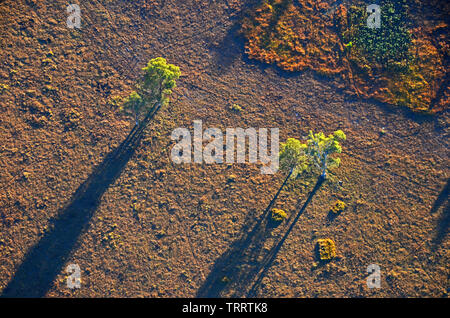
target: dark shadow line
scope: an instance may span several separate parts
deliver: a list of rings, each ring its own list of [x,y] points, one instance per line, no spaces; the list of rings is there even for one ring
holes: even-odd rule
[[[433,214],[437,212],[439,208],[445,204],[442,213],[437,222],[436,233],[432,241],[432,250],[436,250],[436,248],[440,245],[447,234],[450,224],[450,203],[449,199],[450,185],[450,179],[448,179],[446,185],[439,195],[434,203],[430,213]]]
[[[102,163],[97,166],[85,182],[79,186],[69,202],[50,223],[50,229],[26,254],[22,263],[17,270],[14,276],[3,291],[1,297],[44,297],[52,285],[56,277],[61,271],[71,252],[76,246],[79,236],[88,226],[89,222],[100,203],[101,197],[109,187],[120,175],[123,169],[134,153],[143,135],[144,130],[148,122],[156,114],[161,104],[155,104],[139,126],[135,126],[126,138],[116,149],[106,156]]]
[[[262,271],[259,275],[257,274],[258,278],[256,279],[246,297],[252,297],[255,295],[256,289],[260,284],[262,280],[265,276],[267,272],[276,258],[278,254],[285,241],[296,224],[300,217],[304,212],[314,196],[324,182],[324,178],[319,178],[315,186],[309,195],[307,199],[293,221],[283,237],[280,240],[278,244],[274,246],[271,250],[266,256],[259,268],[258,273],[262,270]]]
[[[440,193],[434,203],[431,210],[430,209],[430,214],[434,214],[440,207],[443,203],[448,200],[450,192],[450,179],[448,179],[446,185],[442,191]]]
[[[271,208],[275,202],[291,176],[293,170],[291,170],[284,180],[277,192],[260,217],[255,221],[251,220],[252,216],[249,215],[250,221],[247,221],[242,230],[243,233],[241,238],[232,243],[229,249],[216,260],[210,273],[203,284],[196,293],[196,297],[205,298],[214,298],[221,297],[221,293],[228,284],[222,280],[225,278],[232,279],[238,275],[240,266],[244,264],[249,257],[245,255],[252,252],[250,246],[257,241],[260,236],[265,234],[265,227],[262,226],[263,222],[267,219]],[[259,240],[260,245],[265,241]],[[257,249],[252,249],[257,252]]]
[[[284,180],[282,184],[279,188],[277,192],[265,210],[263,214],[263,218],[265,218],[276,201],[280,194],[283,189],[287,183],[291,176],[294,170],[292,168]]]
[[[437,246],[441,244],[445,237],[448,233],[448,231],[450,224],[450,203],[448,200],[447,203],[438,222],[438,224],[436,230],[436,234],[432,242],[433,248],[431,249],[435,250]]]

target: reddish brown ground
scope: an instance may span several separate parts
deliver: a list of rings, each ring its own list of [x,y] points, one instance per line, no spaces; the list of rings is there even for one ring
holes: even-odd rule
[[[309,72],[291,74],[248,60],[243,53],[244,43],[236,36],[242,11],[253,5],[252,1],[139,1],[81,1],[82,30],[70,30],[65,26],[67,1],[8,0],[0,2],[0,82],[10,86],[0,94],[0,291],[13,278],[28,250],[50,231],[49,223],[68,203],[79,186],[132,129],[132,119],[122,116],[108,102],[112,96],[128,93],[141,67],[152,57],[163,56],[183,71],[170,105],[160,111],[149,124],[137,150],[116,181],[107,189],[86,231],[79,236],[65,263],[79,263],[82,273],[82,288],[74,291],[67,289],[63,269],[46,296],[82,297],[194,297],[207,279],[215,263],[245,231],[245,225],[260,216],[283,180],[283,174],[263,176],[256,165],[196,165],[174,166],[170,159],[171,133],[175,127],[192,127],[192,120],[202,119],[206,127],[280,127],[281,139],[305,136],[310,129],[327,132],[343,129],[349,139],[343,144],[342,165],[337,171],[335,179],[344,181],[340,189],[333,180],[320,188],[286,240],[256,291],[256,295],[264,297],[365,296],[446,296],[449,284],[448,198],[443,190],[449,179],[448,159],[449,113],[429,118],[374,102],[350,98],[326,79]],[[276,206],[285,210],[292,219],[314,185],[299,180],[281,194]],[[338,258],[316,269],[315,241],[326,237],[334,239]],[[366,286],[366,267],[373,262],[381,267],[382,289],[369,290]],[[272,237],[265,236],[255,254],[264,255],[288,229],[285,222],[274,230]],[[343,200],[349,207],[334,220],[328,219],[328,211],[337,198]],[[238,282],[231,282],[221,295],[243,294]],[[244,107],[240,114],[228,110],[234,102]],[[41,63],[52,50],[51,63]],[[237,175],[235,182],[226,182],[230,175]]]

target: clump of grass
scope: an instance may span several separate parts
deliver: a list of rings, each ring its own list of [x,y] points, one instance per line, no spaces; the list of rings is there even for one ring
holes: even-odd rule
[[[221,280],[220,280],[222,284],[227,284],[231,282],[231,279],[229,277],[225,276],[224,277],[223,276]]]
[[[80,112],[73,108],[71,108],[69,109],[64,111],[63,116],[63,121],[67,129],[68,128],[69,129],[78,126],[83,118],[82,114]]]
[[[44,65],[48,65],[52,63],[53,62],[50,58],[46,58],[42,60],[42,64]]]
[[[123,244],[121,240],[121,236],[118,234],[114,232],[117,228],[118,227],[117,224],[113,224],[111,228],[102,238],[102,243],[111,248],[115,249],[119,247]]]
[[[233,174],[232,174],[228,176],[226,182],[228,183],[232,183],[236,182],[237,176]]]
[[[230,110],[238,113],[242,111],[244,109],[241,106],[235,103],[230,106]]]
[[[273,208],[275,209],[272,209],[271,217],[272,221],[277,222],[281,222],[287,218],[287,215],[285,211],[284,210]]]
[[[344,211],[347,206],[344,201],[338,200],[337,200],[331,208],[332,209],[330,209],[333,213],[338,214]]]
[[[0,93],[4,93],[2,92],[9,90],[10,86],[9,88],[9,85],[2,83],[0,83]]]
[[[317,240],[319,255],[320,260],[325,261],[327,261],[332,259],[337,256],[336,255],[336,249],[335,244],[333,240],[329,238],[324,238],[326,239],[319,239]]]

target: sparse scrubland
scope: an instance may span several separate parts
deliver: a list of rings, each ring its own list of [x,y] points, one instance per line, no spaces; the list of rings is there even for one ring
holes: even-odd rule
[[[57,297],[191,297],[195,296],[316,297],[448,297],[448,222],[449,154],[448,21],[449,5],[444,1],[380,1],[382,29],[367,29],[366,1],[305,0],[217,1],[202,0],[82,1],[81,29],[67,27],[66,1],[6,0],[0,4],[0,294],[21,293],[41,279],[38,296]],[[190,128],[193,120],[202,120],[206,127],[237,127],[280,128],[279,172],[263,175],[258,165],[250,163],[176,164],[171,160],[171,132],[180,127]],[[67,289],[67,266],[77,264],[81,271],[81,289]],[[381,270],[381,288],[367,288],[368,265],[376,264]]]

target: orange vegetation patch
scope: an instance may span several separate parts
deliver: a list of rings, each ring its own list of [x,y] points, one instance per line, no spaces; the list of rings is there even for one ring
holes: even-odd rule
[[[248,42],[246,46],[246,51],[250,57],[268,63],[275,63],[284,70],[295,71],[309,68],[331,74],[343,72],[343,66],[340,57],[343,51],[336,33],[331,30],[333,25],[331,20],[325,20],[322,16],[313,14],[322,9],[328,8],[328,4],[322,1],[315,1],[309,0],[303,1],[304,5],[300,8],[289,0],[277,0],[273,1],[266,1],[256,9],[252,16],[244,20],[243,30]]]
[[[439,17],[438,12],[434,16],[435,20],[423,27],[424,17],[418,15],[424,11],[420,3],[405,1],[394,2],[386,0],[381,3],[382,29],[369,29],[366,24],[368,16],[365,3],[360,2],[347,8],[341,1],[283,0],[265,0],[243,21],[243,32],[247,40],[246,51],[250,58],[264,62],[274,64],[287,71],[313,70],[321,74],[335,77],[341,86],[345,87],[355,94],[367,98],[373,98],[389,104],[408,107],[415,111],[434,113],[447,109],[449,102],[449,93],[447,77],[448,51],[447,39],[448,27]],[[449,8],[438,8],[443,13]]]

